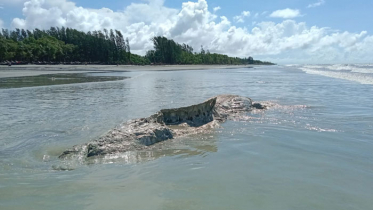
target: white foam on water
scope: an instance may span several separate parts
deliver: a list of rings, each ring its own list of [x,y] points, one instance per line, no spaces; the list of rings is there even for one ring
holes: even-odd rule
[[[306,68],[315,69],[322,69],[326,68],[326,65],[305,65],[302,67]]]
[[[308,74],[320,75],[323,76],[352,81],[357,82],[363,84],[373,84],[373,65],[369,64],[351,65],[335,64],[337,65],[306,65],[300,68],[298,69],[300,69]]]
[[[300,65],[298,64],[288,64],[284,66],[288,67],[296,67]]]
[[[326,128],[322,128],[315,126],[309,125],[311,124],[306,124],[305,128],[312,131],[321,132],[331,132],[335,133],[333,132],[338,132],[338,130],[334,129]]]
[[[362,65],[360,64],[352,64],[346,65],[340,64],[337,64],[328,66],[325,67],[329,70],[336,71],[348,71],[352,72],[359,73],[373,74],[373,66],[369,64]]]

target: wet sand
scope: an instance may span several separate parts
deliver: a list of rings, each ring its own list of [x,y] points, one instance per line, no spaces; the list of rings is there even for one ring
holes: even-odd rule
[[[151,65],[143,66],[121,65],[117,66],[113,65],[55,65],[16,65],[11,67],[5,66],[0,66],[0,78],[14,77],[35,76],[49,74],[55,74],[78,73],[98,72],[115,71],[167,71],[190,70],[197,70],[220,69],[250,68],[253,66],[251,65],[165,65],[149,66]]]

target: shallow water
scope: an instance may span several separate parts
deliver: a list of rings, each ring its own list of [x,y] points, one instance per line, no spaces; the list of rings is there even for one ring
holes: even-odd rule
[[[34,87],[39,86],[58,85],[93,82],[98,82],[113,81],[126,79],[126,77],[106,76],[97,76],[97,73],[92,74],[82,73],[76,73],[74,74],[51,74],[35,76],[20,77],[0,78],[0,89],[7,88],[13,88]]]
[[[275,66],[250,69],[237,69],[192,71],[99,73],[86,76],[109,77],[131,77],[124,80],[0,89],[0,209],[276,209],[371,209],[373,193],[373,94],[372,85],[346,79],[304,72],[304,66],[290,67]],[[250,113],[240,121],[229,121],[210,133],[171,140],[159,144],[144,152],[131,152],[89,164],[59,161],[57,157],[63,150],[77,144],[81,144],[96,138],[121,123],[134,118],[146,117],[161,109],[185,106],[200,102],[219,94],[236,94],[250,97],[256,101],[264,101],[272,105],[269,110]],[[53,170],[64,164],[73,170],[67,171]]]

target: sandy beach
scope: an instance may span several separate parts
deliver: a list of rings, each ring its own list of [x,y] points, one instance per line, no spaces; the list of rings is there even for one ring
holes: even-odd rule
[[[250,68],[254,67],[251,65],[168,65],[146,66],[120,65],[119,66],[113,65],[54,65],[17,65],[12,67],[4,66],[0,66],[0,78],[15,77],[33,76],[49,74],[79,73],[97,72],[116,71],[169,71],[192,70],[197,70],[220,69]]]

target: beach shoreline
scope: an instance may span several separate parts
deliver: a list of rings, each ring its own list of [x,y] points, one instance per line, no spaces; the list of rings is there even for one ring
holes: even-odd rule
[[[172,71],[195,70],[225,69],[250,68],[252,68],[256,65],[147,65],[143,66],[129,65],[68,65],[14,65],[12,66],[0,66],[0,78],[34,76],[50,74],[57,74],[80,73],[102,72],[113,71],[121,72],[132,71]]]

